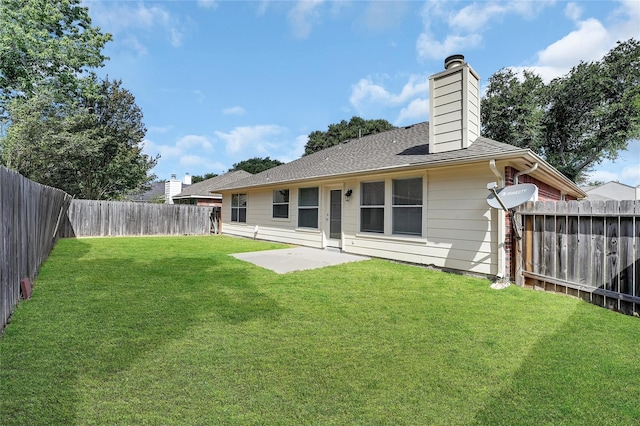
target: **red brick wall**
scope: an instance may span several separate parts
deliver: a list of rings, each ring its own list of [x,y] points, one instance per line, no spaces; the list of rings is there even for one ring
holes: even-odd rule
[[[518,183],[534,183],[538,188],[538,201],[559,201],[562,197],[560,190],[525,174],[518,177]],[[513,249],[516,241],[511,222],[511,218],[509,214],[505,213],[505,222],[506,232],[504,244],[506,255],[506,270],[510,272],[510,279],[515,278],[515,266],[513,261]],[[514,185],[514,177],[518,170],[512,167],[505,167],[505,186]],[[575,200],[575,198],[569,195],[565,195],[565,200]]]

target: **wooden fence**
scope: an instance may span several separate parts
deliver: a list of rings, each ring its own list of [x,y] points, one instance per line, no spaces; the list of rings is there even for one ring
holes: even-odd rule
[[[522,276],[522,285],[564,293],[580,297],[592,303],[628,314],[638,314],[640,310],[640,200],[610,201],[531,202],[519,207],[515,219],[523,228],[522,239],[517,245],[515,263],[521,267],[521,271],[516,271],[516,277]]]
[[[0,166],[0,215],[1,219],[0,230],[0,332],[4,329],[21,295],[21,280],[26,279],[33,282],[41,265],[48,256],[56,241],[57,228],[71,200],[70,196],[61,190],[38,184],[12,171]]]
[[[211,233],[213,207],[203,207],[192,205],[175,205],[144,203],[108,201],[83,200],[73,200],[68,210],[68,214],[60,224],[59,237],[135,236],[146,235],[207,235]]]

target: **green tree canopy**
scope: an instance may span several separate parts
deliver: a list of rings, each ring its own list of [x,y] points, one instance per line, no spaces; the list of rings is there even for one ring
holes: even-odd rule
[[[304,156],[343,142],[347,140],[381,132],[394,128],[392,124],[383,119],[367,120],[354,116],[348,122],[343,120],[339,123],[329,125],[327,131],[314,131],[309,134],[308,141],[305,147],[305,151]]]
[[[11,123],[0,143],[3,163],[35,181],[62,189],[78,198],[97,199],[113,199],[139,188],[143,188],[155,178],[150,172],[158,160],[142,153],[142,143],[146,130],[142,121],[142,114],[132,94],[121,87],[121,81],[94,80],[95,77],[86,81],[87,90],[80,90],[72,105],[57,103],[56,96],[49,88],[44,88],[28,98],[17,97],[7,102],[7,110]]]
[[[234,171],[243,170],[252,174],[256,174],[274,167],[284,164],[284,163],[278,160],[274,159],[273,160],[268,157],[263,158],[255,157],[250,159],[235,163],[229,172]]]
[[[192,176],[192,183],[196,183],[201,182],[205,180],[213,178],[218,176],[218,174],[214,173],[206,173],[203,175],[196,175]]]
[[[628,141],[640,137],[640,43],[633,38],[625,42],[620,42],[601,61],[577,64],[569,73],[546,84],[534,72],[525,71],[521,77],[508,69],[501,70],[490,77],[486,95],[482,101],[481,111],[484,136],[521,147],[532,149],[570,179],[580,181],[584,179],[585,173],[605,159],[615,160],[620,150],[626,149]]]
[[[87,7],[81,6],[81,0],[0,0],[0,100],[4,100],[17,96],[29,96],[38,88],[45,84],[57,89],[52,93],[59,94],[76,88],[82,73],[90,68],[101,67],[107,58],[101,52],[105,45],[111,38],[111,34],[103,34],[98,27],[92,27]]]
[[[87,7],[81,5],[81,0],[0,0],[0,121],[0,162],[35,181],[62,189],[77,197],[97,199],[114,199],[147,185],[154,177],[150,172],[158,160],[142,153],[142,143],[146,130],[142,121],[142,112],[135,102],[133,95],[122,87],[121,81],[99,80],[92,69],[101,67],[106,59],[101,51],[112,36],[92,26]]]

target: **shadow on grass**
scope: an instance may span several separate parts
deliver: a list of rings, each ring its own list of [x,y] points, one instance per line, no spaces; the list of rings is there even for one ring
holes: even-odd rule
[[[89,376],[97,385],[115,374],[124,374],[140,357],[184,336],[189,330],[205,321],[218,321],[222,327],[259,319],[277,320],[282,310],[276,302],[259,291],[254,282],[260,282],[254,275],[264,272],[227,256],[158,258],[153,261],[116,258],[85,259],[88,246],[80,243],[72,252],[56,253],[63,262],[56,262],[44,273],[35,298],[22,306],[14,322],[0,341],[0,357],[2,364],[0,371],[0,424],[72,424],[83,421],[76,418],[76,406],[79,401],[78,376]]]
[[[607,311],[604,315],[620,315],[615,328],[600,326],[604,323],[610,325],[613,321],[604,321],[602,309],[580,302],[573,313],[551,334],[537,342],[505,388],[491,399],[476,416],[476,424],[506,425],[521,424],[550,424],[601,425],[636,424],[640,416],[640,385],[636,379],[640,374],[640,363],[636,349],[640,334],[640,327],[636,319]],[[579,352],[580,357],[572,356]]]

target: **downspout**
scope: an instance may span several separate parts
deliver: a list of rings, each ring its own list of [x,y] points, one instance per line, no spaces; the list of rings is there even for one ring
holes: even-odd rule
[[[519,176],[526,174],[528,174],[534,171],[538,168],[538,162],[535,162],[533,166],[529,169],[522,171],[519,172],[514,175],[514,185],[517,185]]]
[[[497,256],[498,254],[497,277],[501,279],[505,278],[506,254],[504,244],[506,237],[506,230],[505,213],[496,209],[497,215],[498,234],[497,247],[498,249]],[[488,162],[491,170],[498,179],[498,187],[504,187],[504,175],[497,169],[494,158]]]
[[[517,244],[517,252],[522,253],[521,223],[518,222],[517,217],[514,209],[510,213],[511,215],[512,225],[514,228],[516,239],[515,244]],[[518,285],[523,285],[524,279],[522,275],[522,264],[516,262],[514,272],[515,270],[515,275],[514,279]],[[538,162],[535,162],[532,167],[526,170],[518,172],[514,176],[514,185],[517,185],[519,182],[518,178],[522,175],[529,174],[537,169],[539,164]]]

